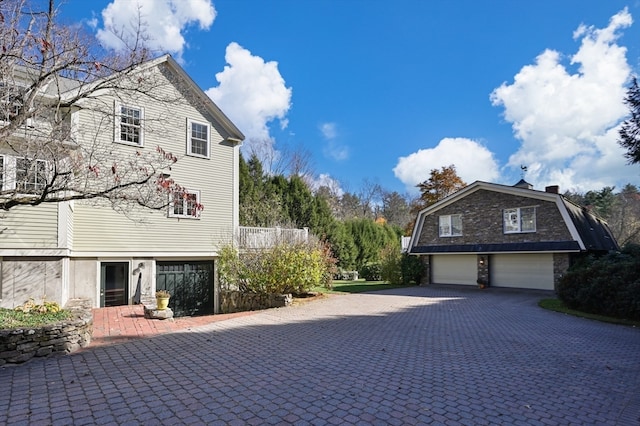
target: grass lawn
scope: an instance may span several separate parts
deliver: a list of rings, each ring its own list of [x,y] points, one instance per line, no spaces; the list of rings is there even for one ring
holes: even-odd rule
[[[67,319],[72,317],[71,312],[65,311],[42,313],[33,312],[29,313],[22,312],[11,309],[0,308],[0,329],[12,329],[19,328],[40,327]]]
[[[544,299],[539,302],[539,306],[546,309],[575,316],[609,323],[636,327],[640,327],[640,321],[635,321],[615,318],[573,310],[568,308],[558,299]]]
[[[374,291],[397,288],[408,287],[400,285],[392,285],[384,281],[366,281],[361,279],[359,280],[349,281],[337,280],[333,281],[333,289],[329,290],[321,286],[312,288],[313,292],[330,294],[349,293],[356,293]]]

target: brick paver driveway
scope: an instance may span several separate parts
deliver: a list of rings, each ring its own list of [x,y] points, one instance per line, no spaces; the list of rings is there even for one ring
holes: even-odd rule
[[[326,424],[565,425],[638,425],[640,421],[640,329],[605,324],[542,310],[536,306],[540,294],[489,289],[485,291],[430,287],[333,297],[293,307],[266,311],[181,332],[111,346],[91,349],[69,356],[35,360],[21,366],[0,368],[0,424],[314,424]]]

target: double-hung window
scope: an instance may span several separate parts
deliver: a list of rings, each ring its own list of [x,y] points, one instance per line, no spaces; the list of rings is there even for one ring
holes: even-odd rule
[[[536,211],[535,207],[524,207],[520,208],[512,208],[503,210],[504,233],[515,233],[536,232]]]
[[[185,191],[181,193],[175,193],[173,196],[173,200],[170,204],[169,209],[169,217],[190,218],[199,218],[201,208],[200,201],[200,195],[199,191]]]
[[[116,105],[116,142],[118,142],[138,146],[143,146],[143,127],[144,112],[142,108],[122,105]]]
[[[439,216],[439,236],[443,237],[462,236],[462,214],[456,214],[454,215],[445,215]]]
[[[210,124],[198,122],[190,120],[187,120],[187,154],[193,156],[208,158],[210,157]]]
[[[30,193],[39,191],[45,188],[46,182],[46,161],[42,160],[31,160],[24,158],[16,158],[16,176],[15,180],[16,184],[16,188],[19,192]]]

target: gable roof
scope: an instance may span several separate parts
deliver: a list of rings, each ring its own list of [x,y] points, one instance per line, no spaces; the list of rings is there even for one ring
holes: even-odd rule
[[[169,69],[179,76],[182,81],[187,84],[188,88],[192,91],[194,96],[204,105],[207,110],[218,122],[228,134],[227,140],[233,143],[239,143],[246,139],[244,135],[213,101],[195,82],[175,60],[168,54],[159,57],[140,64],[134,71],[142,71],[165,64],[167,65]],[[102,81],[99,80],[88,85],[76,86],[69,85],[69,90],[63,94],[63,97],[77,97],[79,93],[92,90]]]
[[[587,209],[571,202],[562,195],[554,192],[541,191],[530,189],[520,181],[516,186],[511,186],[480,181],[476,181],[462,189],[427,207],[419,212],[414,227],[409,245],[410,251],[414,253],[426,252],[424,248],[413,249],[421,231],[425,217],[432,214],[445,207],[454,203],[463,198],[480,190],[485,190],[551,202],[555,203],[575,243],[571,244],[557,242],[501,244],[499,248],[497,244],[476,244],[457,247],[451,245],[446,251],[470,252],[485,251],[585,251],[589,250],[602,251],[619,250],[619,247],[607,223]],[[429,252],[438,252],[437,247],[430,247]]]

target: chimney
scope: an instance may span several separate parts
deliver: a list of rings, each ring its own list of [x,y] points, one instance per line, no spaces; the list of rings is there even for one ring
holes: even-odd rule
[[[546,186],[544,191],[548,193],[559,194],[559,186],[557,185],[553,185],[551,186]]]

